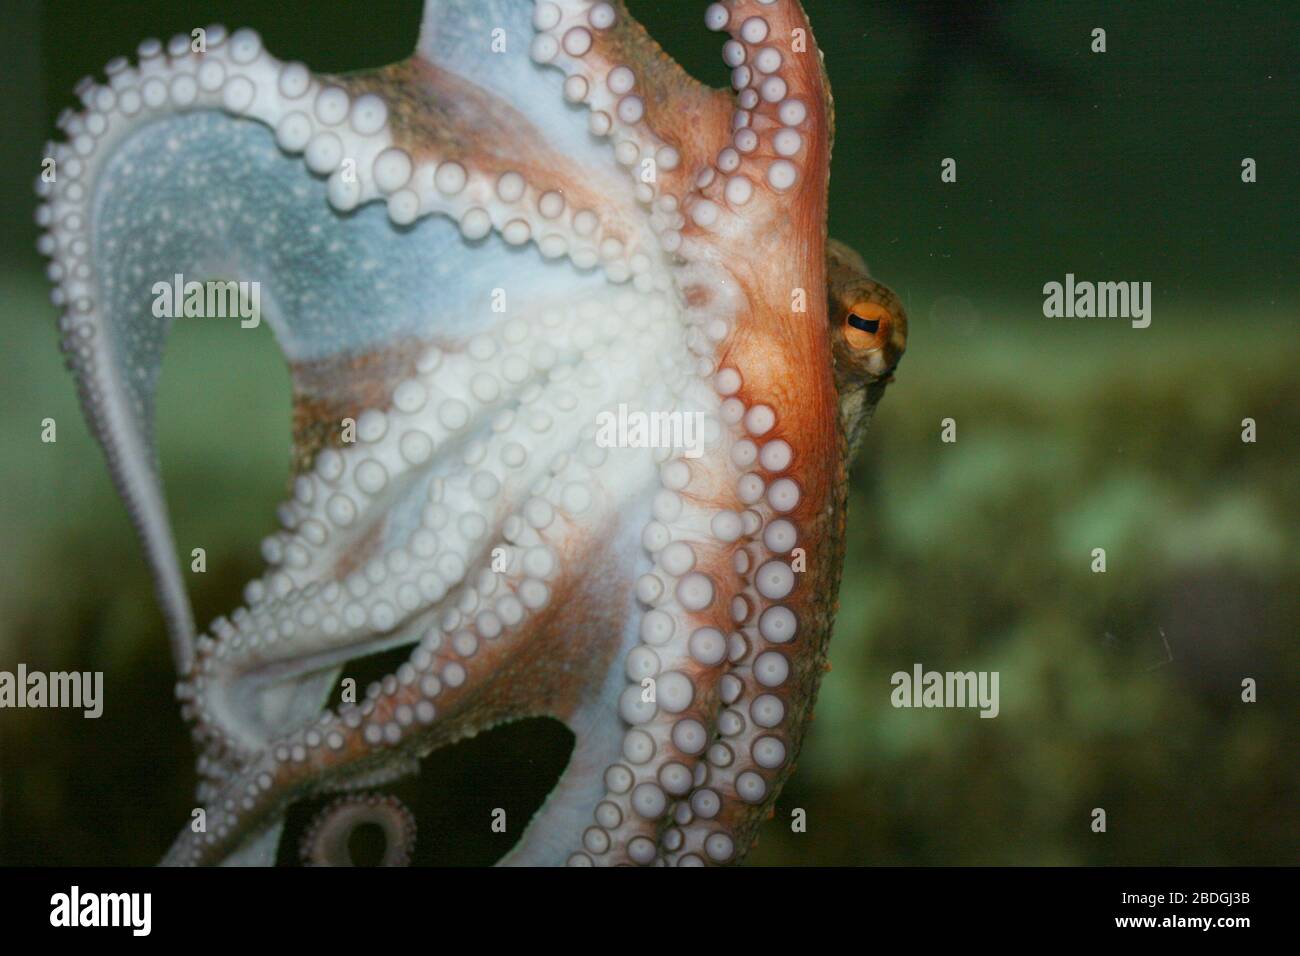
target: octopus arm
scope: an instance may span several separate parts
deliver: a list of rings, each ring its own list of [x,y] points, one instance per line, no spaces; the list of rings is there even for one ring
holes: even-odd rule
[[[185,38],[142,45],[138,67],[115,60],[106,85],[83,84],[85,112],[65,117],[60,173],[41,212],[65,334],[90,415],[157,570],[181,680],[179,691],[199,742],[206,832],[182,831],[166,863],[266,862],[274,851],[284,811],[295,799],[406,773],[422,754],[508,719],[547,713],[570,725],[578,741],[568,770],[507,862],[691,864],[740,860],[794,763],[823,665],[842,556],[845,452],[831,366],[824,253],[830,108],[817,48],[795,0],[738,0],[705,8],[705,25],[729,35],[722,48],[737,96],[702,88],[670,62],[618,2],[432,0],[411,59],[352,77],[323,77],[269,56],[253,32],[210,29],[201,54]],[[195,640],[152,451],[152,401],[170,317],[150,308],[156,283],[177,276],[255,281],[266,320],[291,366],[294,385],[294,481],[278,530],[262,544],[270,568],[246,587],[244,605]],[[355,699],[328,700],[340,668],[352,657],[406,646],[407,661]]]

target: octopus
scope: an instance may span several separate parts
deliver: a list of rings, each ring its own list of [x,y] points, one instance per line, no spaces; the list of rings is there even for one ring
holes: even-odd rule
[[[416,772],[429,752],[509,721],[544,715],[568,725],[575,748],[553,790],[502,863],[521,865],[703,865],[741,862],[795,765],[825,664],[844,552],[848,464],[906,346],[906,316],[896,296],[870,278],[859,254],[827,238],[827,194],[834,112],[820,52],[798,0],[730,0],[706,5],[703,25],[720,34],[733,90],[710,89],[681,70],[619,3],[575,0],[428,0],[415,54],[389,67],[333,77],[272,57],[254,31],[210,26],[162,43],[152,38],[75,88],[83,108],[64,112],[37,214],[65,351],[87,417],[150,561],[177,671],[177,695],[197,746],[197,807],[162,862],[171,865],[266,865],[275,861],[289,807],[333,794],[300,847],[309,864],[349,864],[348,834],[366,824],[385,834],[385,864],[409,860],[415,823],[399,802],[368,792]],[[150,307],[154,283],[228,276],[254,284],[293,381],[292,488],[262,546],[266,572],[247,584],[239,609],[197,628],[165,505],[153,432],[154,398],[171,318]],[[634,430],[620,442],[601,441],[600,416],[613,411],[700,421],[694,450]],[[406,658],[394,672],[348,696],[339,677],[348,661],[397,648]]]

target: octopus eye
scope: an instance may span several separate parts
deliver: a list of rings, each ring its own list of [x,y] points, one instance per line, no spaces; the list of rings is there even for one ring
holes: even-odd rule
[[[845,335],[849,345],[856,349],[868,350],[881,348],[889,338],[891,318],[889,311],[882,305],[870,302],[863,302],[855,305],[848,311],[845,327]]]

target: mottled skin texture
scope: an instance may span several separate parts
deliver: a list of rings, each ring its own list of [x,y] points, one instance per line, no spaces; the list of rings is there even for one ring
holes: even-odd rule
[[[393,384],[410,376],[425,345],[418,342],[400,342],[386,350],[356,355],[335,356],[317,361],[299,363],[293,366],[293,449],[289,480],[310,469],[320,449],[327,447],[343,448],[344,434],[338,423],[347,418],[354,419],[366,409],[386,407],[390,401]]]
[[[297,799],[396,780],[431,751],[510,720],[545,715],[564,721],[578,738],[572,763],[507,862],[735,862],[743,858],[795,765],[826,661],[844,552],[848,466],[906,345],[906,318],[896,297],[869,277],[859,256],[825,236],[833,115],[828,83],[806,16],[795,0],[737,0],[705,14],[732,37],[725,55],[749,63],[732,76],[740,95],[704,87],[680,70],[619,4],[539,3],[530,53],[539,66],[466,58],[464,37],[483,37],[482,4],[430,0],[418,53],[391,67],[344,77],[313,77],[263,57],[258,39],[241,34],[197,59],[182,40],[164,67],[141,51],[170,82],[151,109],[185,116],[200,85],[224,111],[269,125],[285,153],[302,152],[346,224],[358,204],[387,197],[391,230],[355,227],[359,250],[334,261],[323,239],[289,276],[270,276],[273,295],[300,273],[321,277],[302,311],[270,319],[294,375],[293,495],[267,558],[276,568],[249,586],[247,605],[194,643],[186,598],[162,557],[172,545],[160,493],[137,462],[147,428],[121,399],[124,379],[147,381],[161,350],[125,318],[105,313],[89,262],[108,269],[168,217],[149,209],[131,233],[131,209],[87,226],[81,184],[56,194],[50,243],[71,311],[65,326],[90,415],[160,574],[187,715],[195,721],[209,832],[181,831],[166,863],[267,862],[286,811]],[[618,398],[710,417],[719,432],[702,457],[595,449],[588,423]],[[370,306],[375,260],[386,255],[410,268],[387,283],[426,289],[415,331],[398,316],[357,316],[388,331],[357,346],[348,322],[312,324],[334,295],[362,314]],[[113,150],[137,132],[117,98],[86,88],[88,115],[65,123],[82,148],[91,192]],[[343,661],[419,641],[407,663],[355,706],[325,699]],[[458,221],[462,243],[419,232],[456,265],[442,285],[421,283],[438,264],[410,247],[416,213]],[[182,155],[194,129],[180,126],[153,174],[169,184],[202,181],[204,161]],[[534,348],[517,379],[500,356],[532,335],[561,344],[560,370]],[[338,227],[313,210],[289,236],[271,229],[251,255]],[[521,326],[479,314],[494,285],[511,285]],[[661,697],[637,701],[637,671],[652,656]],[[341,428],[382,412],[383,427],[358,444]],[[796,532],[802,567],[792,574],[778,538]],[[536,242],[547,271],[501,249]],[[726,654],[696,649],[695,638],[717,630]],[[563,71],[565,104],[557,101],[541,70]],[[520,0],[492,0],[491,14],[518,18]],[[361,180],[341,178],[340,161],[361,155]],[[350,804],[326,811],[317,828],[346,822]],[[797,634],[762,623],[779,610],[797,624]],[[527,445],[498,447],[498,422]],[[496,542],[511,544],[504,569],[489,556]],[[579,136],[568,125],[582,106],[591,118]],[[218,201],[209,218],[225,229],[230,207]],[[494,384],[481,400],[466,393],[486,377]],[[539,500],[555,513],[524,523]],[[216,246],[257,229],[251,218]],[[119,93],[134,92],[132,75],[119,72]],[[366,295],[349,298],[354,270]],[[460,285],[479,298],[455,300]]]

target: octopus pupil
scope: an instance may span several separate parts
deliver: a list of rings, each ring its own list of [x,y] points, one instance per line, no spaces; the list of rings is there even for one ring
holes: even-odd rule
[[[848,323],[853,327],[870,334],[877,334],[880,324],[880,319],[867,319],[860,316],[855,313],[850,313],[848,317]]]

